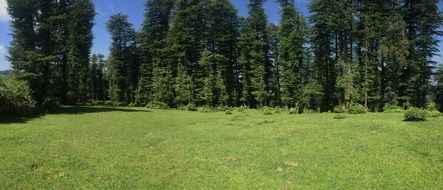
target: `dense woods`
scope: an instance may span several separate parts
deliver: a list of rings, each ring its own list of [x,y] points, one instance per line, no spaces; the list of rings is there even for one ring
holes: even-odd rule
[[[298,10],[293,0],[277,0],[280,6],[281,20],[278,26],[268,22],[263,5],[266,0],[249,0],[249,17],[238,17],[236,10],[229,0],[147,0],[144,21],[141,31],[136,31],[125,14],[112,15],[106,26],[112,38],[110,54],[106,59],[103,55],[90,55],[93,37],[92,30],[95,12],[92,0],[7,0],[9,13],[12,19],[12,40],[9,58],[17,77],[28,82],[33,97],[39,106],[59,102],[63,104],[74,104],[100,101],[120,105],[163,107],[204,106],[212,107],[225,106],[247,106],[253,108],[267,106],[293,108],[301,113],[305,110],[327,111],[336,110],[347,111],[352,105],[361,104],[371,111],[382,111],[386,105],[398,105],[404,107],[426,107],[433,101],[443,109],[443,76],[441,68],[437,73],[437,64],[432,58],[438,53],[437,44],[443,17],[437,6],[439,0],[374,0],[311,0],[310,17],[304,17]]]

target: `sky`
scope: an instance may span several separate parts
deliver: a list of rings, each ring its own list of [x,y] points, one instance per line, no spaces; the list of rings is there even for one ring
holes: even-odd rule
[[[145,0],[94,0],[97,15],[95,19],[95,25],[93,29],[94,37],[94,45],[91,53],[100,53],[105,55],[109,55],[109,49],[111,41],[108,33],[106,29],[106,23],[111,15],[118,13],[123,13],[128,15],[130,21],[136,29],[140,29],[142,23],[144,18],[144,6]],[[11,31],[9,24],[10,19],[7,13],[7,7],[6,0],[0,0],[0,71],[10,69],[11,67],[6,58],[11,39],[10,35]],[[277,24],[280,19],[279,8],[274,0],[267,0],[265,7],[269,21]],[[230,0],[237,9],[240,16],[247,16],[248,12],[247,7],[248,0]],[[308,7],[311,0],[295,0],[297,7],[301,13],[305,16],[309,15]],[[443,53],[443,41],[440,45],[440,54]],[[443,62],[443,57],[436,57],[436,61]],[[443,7],[443,2],[439,3],[440,11]]]

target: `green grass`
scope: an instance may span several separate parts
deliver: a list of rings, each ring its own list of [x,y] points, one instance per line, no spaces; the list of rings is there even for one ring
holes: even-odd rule
[[[223,112],[205,113],[169,110],[152,110],[128,108],[94,107],[66,107],[55,113],[35,118],[11,119],[0,123],[0,189],[197,189],[415,189],[443,189],[443,117],[429,119],[425,122],[404,122],[402,113],[370,113],[362,115],[347,115],[342,119],[334,119],[338,114],[319,114],[291,115],[287,113],[264,115],[261,111],[248,110],[243,113],[235,111],[230,115]]]

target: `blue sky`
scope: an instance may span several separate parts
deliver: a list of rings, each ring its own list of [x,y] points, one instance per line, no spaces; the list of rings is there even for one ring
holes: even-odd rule
[[[101,53],[108,56],[110,43],[110,37],[106,29],[106,22],[112,14],[123,13],[128,15],[131,23],[133,23],[136,28],[139,29],[143,21],[144,5],[145,0],[128,0],[124,1],[120,0],[94,0],[97,14],[95,21],[96,25],[93,29],[95,39],[92,53]],[[0,71],[3,70],[10,69],[10,65],[7,61],[5,57],[7,53],[11,38],[9,34],[10,30],[8,19],[9,19],[6,13],[6,0],[0,0]],[[278,23],[280,18],[279,13],[279,8],[274,0],[268,0],[265,5],[265,7],[268,17],[271,22]],[[240,16],[247,16],[247,0],[231,0],[237,9]],[[308,6],[311,0],[295,0],[296,3],[299,10],[306,16],[308,15]],[[443,52],[443,42],[440,45],[441,52]],[[443,9],[443,3],[440,3],[440,9]],[[442,57],[435,59],[441,61],[443,61]]]

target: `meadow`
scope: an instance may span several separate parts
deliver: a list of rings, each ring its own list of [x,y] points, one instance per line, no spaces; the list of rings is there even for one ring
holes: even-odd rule
[[[342,114],[342,118],[332,113],[292,115],[284,112],[266,115],[256,110],[234,111],[230,115],[223,112],[205,113],[174,110],[160,110],[140,108],[92,107],[64,107],[56,112],[33,118],[14,118],[0,121],[0,189],[443,189],[443,117],[431,118],[424,122],[404,122],[402,113],[371,113],[359,115]]]

